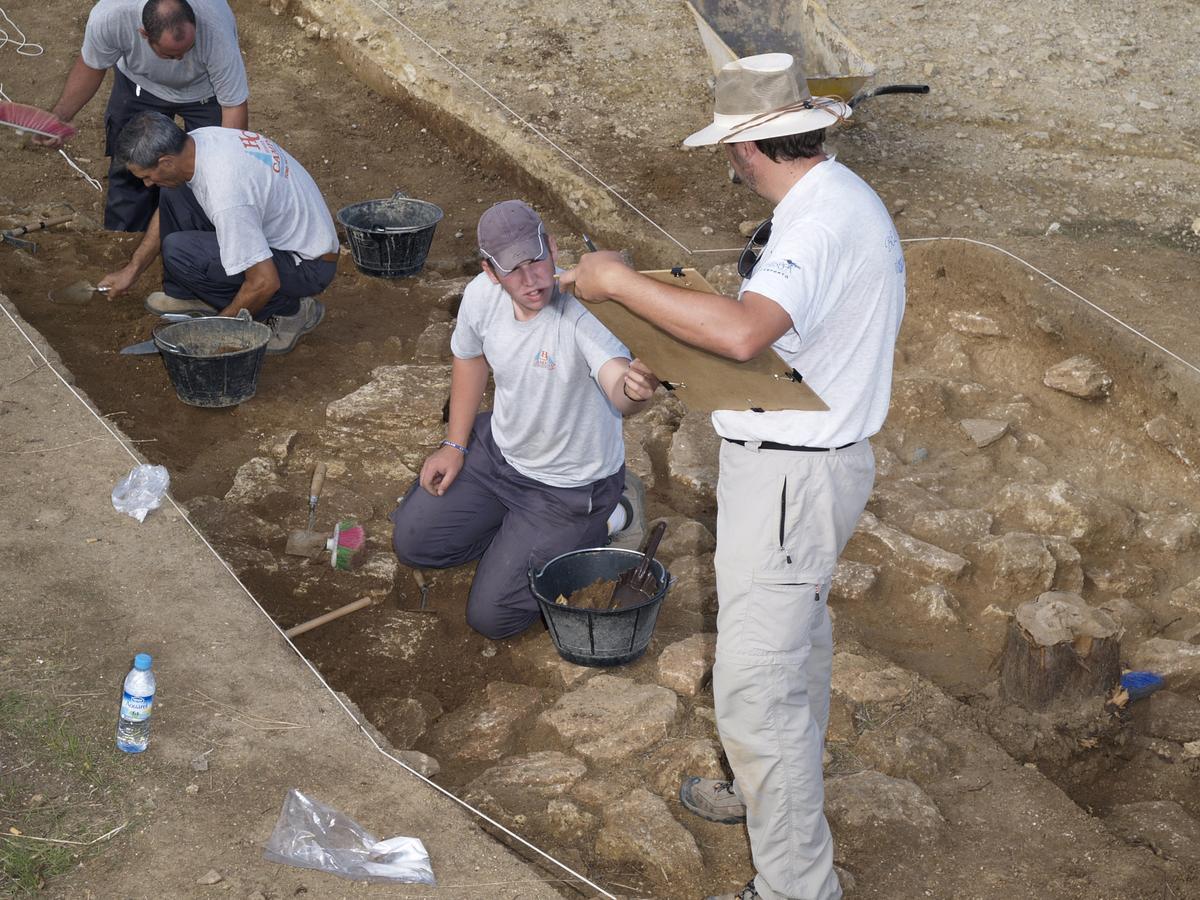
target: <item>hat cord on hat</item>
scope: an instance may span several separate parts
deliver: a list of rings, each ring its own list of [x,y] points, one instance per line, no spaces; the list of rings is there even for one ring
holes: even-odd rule
[[[753,116],[745,122],[734,128],[726,135],[717,140],[718,144],[728,143],[741,134],[756,127],[766,124],[791,113],[807,110],[821,110],[833,115],[840,124],[848,118],[840,111],[845,102],[836,97],[814,97]]]

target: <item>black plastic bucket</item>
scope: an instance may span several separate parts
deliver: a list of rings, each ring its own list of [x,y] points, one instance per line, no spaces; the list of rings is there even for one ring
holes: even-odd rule
[[[554,603],[559,594],[566,596],[601,579],[614,579],[640,562],[644,555],[636,551],[609,547],[574,551],[553,558],[539,571],[529,572],[531,588],[540,606],[557,650],[564,659],[575,664],[598,667],[615,666],[630,662],[641,656],[649,644],[662,602],[668,590],[670,577],[665,567],[656,559],[651,565],[660,586],[654,596],[637,605],[615,610],[581,609]]]
[[[433,239],[436,226],[443,216],[443,211],[435,204],[398,194],[390,199],[371,200],[347,206],[338,211],[336,219],[345,230],[356,267],[365,274],[378,277],[395,278],[414,275],[423,267]]]
[[[154,339],[179,400],[194,406],[215,408],[237,405],[251,398],[255,393],[271,330],[267,325],[249,319],[212,316],[176,323],[155,330]]]

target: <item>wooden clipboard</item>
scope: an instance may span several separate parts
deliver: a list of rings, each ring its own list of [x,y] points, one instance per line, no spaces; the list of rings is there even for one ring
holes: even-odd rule
[[[769,348],[752,360],[737,362],[679,341],[657,326],[634,314],[616,302],[586,303],[588,309],[665,383],[670,383],[674,394],[690,408],[701,411],[754,409],[825,411],[829,408],[808,385],[797,379],[797,374]],[[644,275],[681,288],[711,293],[717,292],[694,268],[643,271]]]

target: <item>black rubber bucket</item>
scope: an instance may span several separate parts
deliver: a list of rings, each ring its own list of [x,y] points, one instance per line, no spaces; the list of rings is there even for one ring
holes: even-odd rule
[[[670,574],[658,560],[653,561],[652,568],[660,586],[654,596],[635,606],[614,610],[581,609],[554,603],[559,594],[566,596],[601,579],[614,579],[640,562],[644,554],[635,551],[609,547],[568,552],[551,560],[539,571],[529,572],[531,588],[538,601],[559,654],[568,661],[580,665],[599,667],[615,666],[634,661],[643,654],[650,642],[661,605],[669,586]]]
[[[336,219],[344,227],[356,267],[365,274],[378,277],[395,278],[415,275],[423,267],[433,239],[436,226],[443,216],[443,211],[435,204],[399,195],[389,199],[370,200],[347,206],[338,211]]]
[[[155,330],[154,339],[179,400],[194,406],[215,408],[237,405],[253,397],[271,333],[269,326],[249,319],[212,316],[175,323]]]

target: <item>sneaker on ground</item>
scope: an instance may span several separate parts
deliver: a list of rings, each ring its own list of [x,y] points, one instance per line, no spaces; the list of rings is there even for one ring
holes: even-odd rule
[[[161,291],[156,291],[147,296],[144,302],[145,309],[156,314],[173,313],[195,313],[216,314],[217,310],[212,306],[199,299],[181,299],[175,298]]]
[[[757,891],[755,887],[755,880],[752,878],[744,888],[737,892],[719,895],[710,895],[705,900],[760,900],[761,896]]]
[[[710,821],[726,824],[742,823],[746,821],[746,808],[733,791],[731,782],[721,781],[693,776],[685,778],[681,784],[679,794],[681,803],[692,812]]]
[[[269,322],[272,332],[265,351],[270,354],[283,354],[291,351],[301,337],[311,331],[322,321],[325,309],[321,302],[312,297],[303,297],[300,301],[299,310],[294,314],[286,316],[274,316]]]

